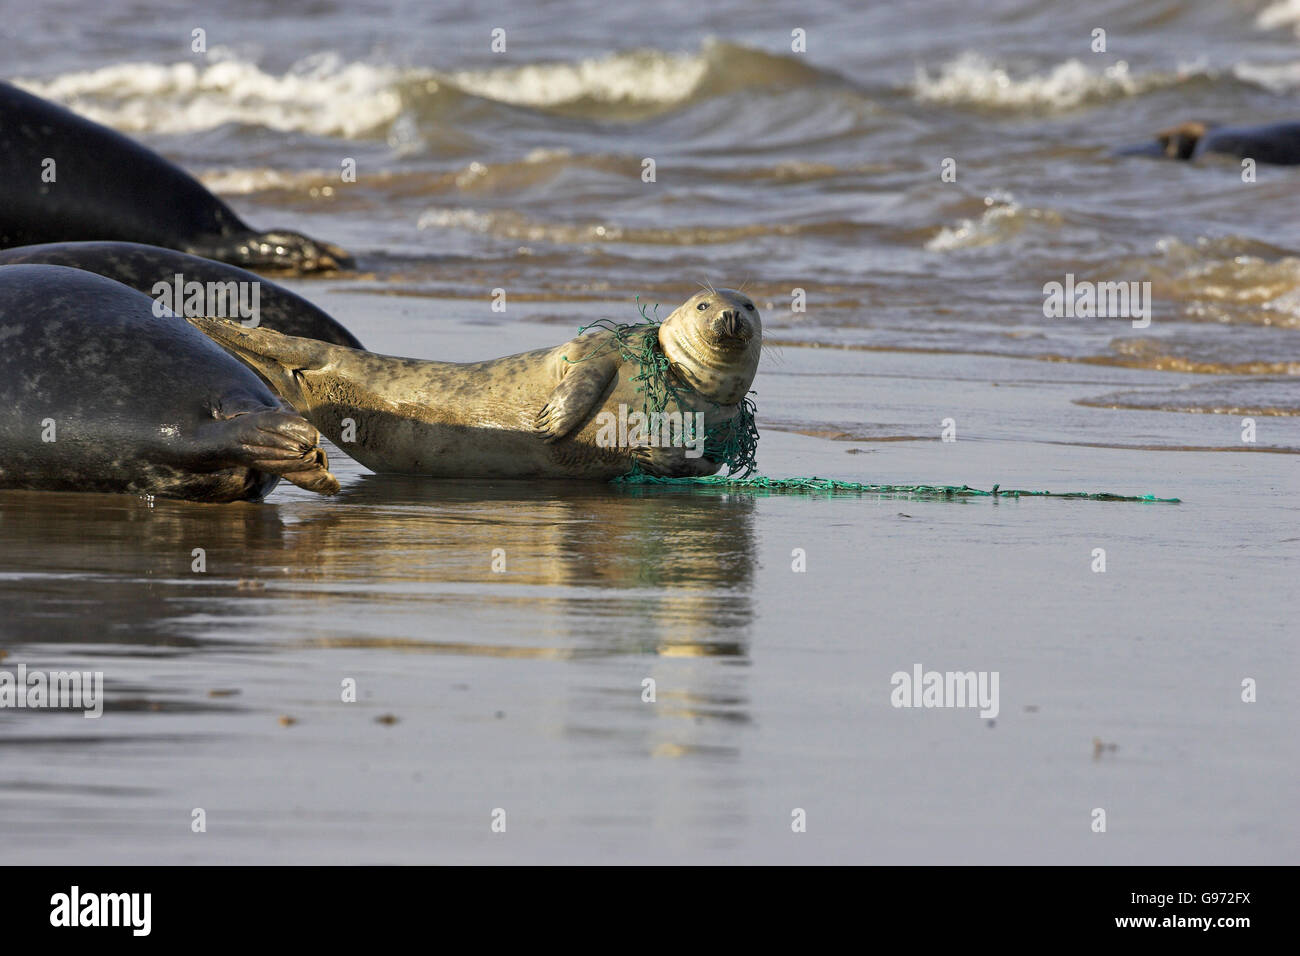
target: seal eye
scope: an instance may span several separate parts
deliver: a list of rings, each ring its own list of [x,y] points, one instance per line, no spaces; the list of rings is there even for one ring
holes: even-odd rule
[[[752,303],[746,303],[745,307],[747,311],[753,312],[755,308]]]
[[[709,308],[709,304],[706,302],[702,302],[697,305],[697,311],[704,311]]]

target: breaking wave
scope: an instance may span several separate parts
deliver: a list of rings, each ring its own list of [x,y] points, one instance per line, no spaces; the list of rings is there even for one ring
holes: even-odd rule
[[[335,53],[312,54],[280,75],[218,49],[203,62],[155,63],[127,62],[40,79],[19,79],[14,82],[32,93],[65,105],[94,120],[126,132],[189,133],[232,123],[346,138],[374,137],[410,109],[424,110],[429,103],[472,96],[510,106],[612,118],[634,118],[674,109],[698,100],[748,88],[801,86],[844,81],[792,59],[718,41],[708,41],[696,52],[629,50],[571,62],[550,62],[451,72],[343,60]]]
[[[1174,73],[1136,73],[1122,60],[1102,68],[1089,67],[1077,59],[1065,61],[1042,73],[1018,76],[980,54],[967,52],[941,66],[934,73],[918,66],[912,88],[914,95],[922,101],[954,105],[970,105],[1009,110],[1033,109],[1062,111],[1088,104],[1134,96],[1154,90],[1176,85],[1195,75],[1205,75],[1200,67],[1189,67]]]

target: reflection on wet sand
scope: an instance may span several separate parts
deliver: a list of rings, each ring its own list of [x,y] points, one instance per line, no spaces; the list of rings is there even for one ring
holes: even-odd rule
[[[246,503],[215,505],[104,494],[57,494],[13,491],[0,494],[0,639],[8,646],[19,643],[122,645],[121,651],[173,654],[220,638],[200,641],[178,623],[181,602],[199,601],[208,615],[229,615],[238,607],[229,603],[231,584],[259,565],[264,567],[285,542],[283,522],[276,508]],[[208,573],[193,572],[194,549],[202,549]]]
[[[436,719],[454,726],[477,715],[483,697],[533,698],[559,735],[602,758],[612,752],[658,758],[736,757],[735,730],[750,723],[746,668],[716,667],[716,663],[748,663],[756,552],[753,496],[566,482],[458,482],[364,474],[331,500],[285,498],[261,504],[210,505],[119,496],[7,492],[0,495],[0,653],[9,652],[3,665],[44,664],[70,656],[106,672],[106,720],[91,727],[56,723],[62,716],[32,710],[0,716],[0,741],[36,755],[51,747],[131,744],[165,756],[213,734],[212,720],[240,719],[244,733],[265,734],[287,699],[303,726],[325,719],[339,666],[356,667],[358,653],[380,674],[423,674],[421,686],[436,694],[440,676],[460,666],[436,658],[473,658],[464,689]],[[12,769],[27,786],[66,790],[32,758]],[[435,719],[419,693],[387,703],[405,722]],[[657,704],[643,703],[641,681],[650,676],[660,684]],[[139,660],[177,658],[149,671]],[[205,571],[194,571],[195,549],[202,549]]]
[[[331,501],[213,506],[121,496],[8,493],[0,496],[0,630],[7,644],[31,641],[145,645],[164,653],[213,643],[374,646],[489,656],[562,657],[639,653],[681,656],[744,656],[743,631],[750,622],[754,540],[751,497],[654,492],[577,482],[448,482],[417,478],[364,475]]]
[[[697,656],[742,655],[739,633],[752,619],[749,595],[753,571],[753,500],[747,497],[665,493],[645,495],[591,482],[447,482],[414,477],[366,475],[343,491],[341,502],[355,507],[331,509],[327,517],[308,517],[293,528],[294,549],[312,554],[327,580],[371,579],[376,587],[373,600],[426,602],[432,598],[453,606],[476,607],[488,602],[540,638],[583,638],[548,650],[548,655],[655,652]],[[542,650],[531,642],[518,653],[531,657]],[[384,542],[381,548],[356,547],[366,540]]]

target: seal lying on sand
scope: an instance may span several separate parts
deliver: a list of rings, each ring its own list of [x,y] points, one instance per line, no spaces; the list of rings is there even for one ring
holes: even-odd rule
[[[635,461],[642,471],[664,477],[710,475],[722,464],[705,453],[698,427],[715,436],[736,426],[760,358],[762,330],[760,317],[750,298],[726,289],[697,293],[659,325],[634,326],[622,334],[609,330],[589,334],[557,346],[478,363],[457,364],[377,355],[206,318],[188,320],[253,367],[315,426],[373,471],[453,477],[610,479],[630,472]],[[641,353],[663,359],[669,387],[658,427],[624,428],[646,405],[644,365],[627,357]],[[672,432],[673,413],[680,430],[674,443]],[[686,435],[682,422],[697,427]]]
[[[341,324],[307,300],[285,288],[238,267],[159,247],[127,242],[70,242],[26,246],[0,251],[0,264],[47,264],[67,266],[102,275],[158,299],[158,283],[166,285],[165,305],[180,315],[189,293],[174,294],[175,276],[180,275],[184,286],[196,281],[205,288],[200,311],[213,316],[216,295],[205,294],[211,284],[217,284],[221,303],[228,304],[252,297],[245,291],[229,287],[229,283],[255,284],[256,322],[247,323],[287,334],[316,339],[353,348],[363,348],[360,342]],[[224,312],[227,317],[249,318]]]
[[[351,267],[351,258],[340,248],[287,231],[258,232],[243,222],[232,210],[187,173],[127,137],[5,83],[0,83],[0,247],[78,240],[123,240],[157,245],[255,269],[307,272]]]
[[[1197,122],[1188,122],[1158,133],[1154,142],[1119,150],[1120,155],[1140,155],[1189,160],[1209,154],[1229,155],[1242,159],[1249,158],[1261,163],[1284,165],[1300,164],[1300,123],[1283,123],[1251,127],[1236,127]]]
[[[210,501],[263,498],[283,477],[307,489],[328,494],[338,490],[315,429],[278,399],[251,371],[177,316],[154,316],[152,299],[111,280],[79,270],[49,265],[0,266],[0,488],[131,493]]]

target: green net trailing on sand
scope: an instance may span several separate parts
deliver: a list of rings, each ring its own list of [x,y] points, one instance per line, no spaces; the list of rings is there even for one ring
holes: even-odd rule
[[[810,477],[770,478],[758,475],[747,477],[716,476],[677,478],[664,478],[643,474],[630,474],[613,479],[614,483],[641,485],[688,485],[784,492],[904,495],[926,498],[983,497],[1003,498],[1042,497],[1116,501],[1179,503],[1179,498],[1162,498],[1151,495],[1132,496],[1109,493],[1035,491],[1016,489],[1003,489],[997,484],[990,491],[966,486],[911,484],[871,484]]]
[[[1006,498],[1039,497],[1115,501],[1178,503],[1179,498],[1162,498],[1152,495],[1122,495],[1104,492],[1056,492],[1001,488],[997,483],[988,491],[966,485],[898,484],[874,484],[810,477],[771,478],[755,474],[759,434],[755,420],[756,404],[747,396],[733,420],[705,429],[704,456],[727,467],[727,475],[668,478],[646,474],[635,460],[629,473],[613,479],[614,483],[644,486],[695,486],[725,489],[821,494],[860,494],[905,495],[921,498],[954,498],[977,497]],[[582,361],[617,349],[623,360],[634,364],[640,369],[633,379],[644,398],[644,413],[663,413],[671,401],[689,409],[692,389],[671,374],[670,363],[660,347],[656,330],[661,321],[647,314],[645,305],[640,305],[641,323],[621,324],[604,319],[578,329],[580,335],[595,327],[613,334],[609,346],[576,361]]]

